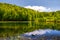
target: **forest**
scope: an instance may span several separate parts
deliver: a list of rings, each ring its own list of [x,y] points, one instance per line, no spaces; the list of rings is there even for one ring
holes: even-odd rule
[[[39,12],[34,10],[23,8],[25,7],[22,7],[10,4],[4,3],[0,3],[0,21],[34,21],[38,20],[42,21],[47,20],[54,20],[55,21],[60,20],[60,11],[59,10],[54,12]]]
[[[19,31],[20,33],[25,33],[26,32],[32,31],[37,29],[46,29],[49,28],[49,29],[57,29],[57,30],[60,30],[60,10],[57,11],[54,11],[54,12],[39,12],[31,9],[27,9],[23,7],[21,7],[16,5],[8,4],[7,3],[0,3],[0,22],[4,22],[5,21],[7,22],[7,21],[14,21],[15,22],[15,21],[19,21],[18,24],[13,27],[10,24],[10,27],[9,26],[8,27],[7,26],[1,27],[1,26],[3,26],[3,25],[7,25],[7,24],[2,24],[2,23],[0,23],[0,34],[4,33],[3,31],[7,32],[7,30],[9,30],[8,33],[11,31],[11,34],[12,32],[16,32],[17,34]],[[21,21],[22,22],[26,21],[27,22],[27,24],[25,23],[25,24],[22,24],[20,25],[20,23],[19,23]],[[24,25],[24,27],[21,26],[21,25]],[[19,26],[17,26],[19,24]],[[13,22],[12,23],[13,24]],[[9,24],[8,24],[9,25]],[[1,35],[0,35],[1,36]]]
[[[39,12],[34,10],[23,8],[25,7],[22,7],[10,4],[4,3],[0,3],[0,21],[30,21],[41,20],[45,21],[43,20],[47,19],[45,20],[50,19],[55,20],[59,20],[60,19],[59,15],[60,17],[60,11],[59,10],[55,12]]]

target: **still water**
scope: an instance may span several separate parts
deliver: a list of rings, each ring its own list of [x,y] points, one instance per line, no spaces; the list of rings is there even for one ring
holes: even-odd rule
[[[60,40],[60,30],[54,30],[56,29],[60,29],[60,24],[50,23],[46,24],[48,23],[43,22],[39,23],[41,22],[38,23],[32,22],[33,23],[29,22],[8,22],[6,23],[7,22],[1,23],[0,24],[0,36],[3,35],[1,34],[5,35],[3,34],[8,35],[7,37],[0,37],[0,38],[0,40]],[[16,33],[19,33],[19,35],[15,35],[14,34]],[[12,35],[13,35],[15,36],[10,36],[11,34]],[[57,27],[57,25],[58,25],[58,26]],[[53,30],[52,31],[52,29],[53,29]],[[22,33],[23,33],[23,34],[22,35]]]
[[[38,30],[34,30],[36,31],[29,32],[22,34],[10,37],[4,38],[0,38],[0,40],[60,40],[60,31],[58,30],[45,29],[40,29]]]
[[[43,29],[35,30],[36,31],[28,32],[28,33],[25,33],[20,36],[24,37],[24,38],[21,38],[21,40],[23,39],[23,40],[25,40],[25,39],[28,40],[29,38],[30,40],[60,40],[60,31],[59,30],[44,29],[44,30]],[[26,38],[24,39],[24,38]]]

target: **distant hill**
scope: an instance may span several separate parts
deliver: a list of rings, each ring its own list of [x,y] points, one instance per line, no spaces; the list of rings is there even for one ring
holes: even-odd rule
[[[0,3],[0,21],[29,21],[33,20],[31,21],[37,20],[44,21],[46,19],[55,19],[53,20],[57,19],[60,19],[60,11],[52,12],[40,12],[30,9],[29,9],[22,7],[10,4],[4,3]]]
[[[23,7],[17,6],[16,5],[8,4],[7,3],[0,3],[0,21],[26,21],[31,19],[30,17],[32,17],[32,15],[33,15],[38,12],[35,11],[30,9],[27,9]],[[28,18],[29,17],[29,18]]]

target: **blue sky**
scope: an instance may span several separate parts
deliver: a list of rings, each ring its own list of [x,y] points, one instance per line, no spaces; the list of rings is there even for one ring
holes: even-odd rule
[[[15,4],[21,6],[42,6],[53,9],[54,10],[60,10],[60,0],[0,0],[0,2],[8,3],[13,4]]]

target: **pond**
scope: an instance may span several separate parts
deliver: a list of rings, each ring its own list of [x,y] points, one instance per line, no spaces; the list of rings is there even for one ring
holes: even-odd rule
[[[7,22],[0,22],[0,40],[60,40],[60,24],[55,23],[51,23],[41,22],[35,23],[37,22],[25,22],[27,21],[23,22],[19,22],[21,21],[13,22],[15,21],[11,22],[13,21],[9,21]],[[34,30],[35,30],[35,31],[34,32]]]
[[[34,30],[36,31],[29,32],[22,34],[10,37],[2,38],[0,38],[0,40],[60,40],[60,31],[58,30],[45,29],[40,29],[38,30]]]
[[[20,37],[21,40],[60,40],[60,31],[58,30],[45,29],[43,30],[44,29],[41,29],[37,30],[30,32],[22,34]],[[22,36],[22,37],[21,38],[21,36]]]

